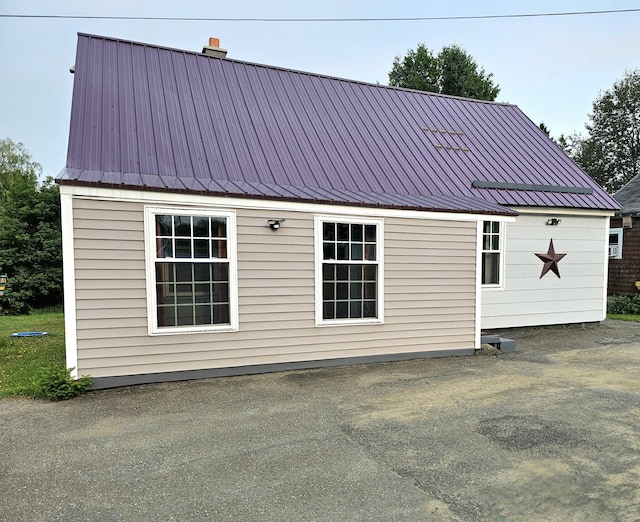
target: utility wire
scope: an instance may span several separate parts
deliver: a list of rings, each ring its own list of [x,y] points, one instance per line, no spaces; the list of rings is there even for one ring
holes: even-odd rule
[[[7,14],[0,14],[0,18],[64,19],[114,20],[164,21],[199,21],[232,22],[363,22],[382,22],[433,21],[464,20],[500,19],[517,18],[550,17],[585,15],[593,15],[640,12],[640,8],[631,9],[565,12],[545,13],[531,13],[491,15],[446,16],[434,17],[393,17],[371,18],[214,18],[192,17],[158,17],[134,16],[51,15]]]

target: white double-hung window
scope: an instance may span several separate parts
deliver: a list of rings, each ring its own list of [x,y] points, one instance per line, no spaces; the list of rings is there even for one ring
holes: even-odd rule
[[[317,325],[329,325],[375,323],[382,323],[384,310],[383,301],[383,220],[379,219],[316,216],[315,224],[316,232],[316,321]]]
[[[238,329],[237,299],[235,213],[227,211],[146,207],[145,212],[147,271],[147,290],[150,333],[154,334],[232,330]]]
[[[502,253],[503,249],[502,226],[500,222],[494,221],[484,221],[482,227],[482,285],[489,287],[499,287],[502,283],[502,268],[503,264]]]

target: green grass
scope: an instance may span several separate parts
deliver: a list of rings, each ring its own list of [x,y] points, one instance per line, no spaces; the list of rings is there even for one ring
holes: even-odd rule
[[[640,322],[640,315],[622,314],[607,314],[607,318],[609,319],[627,321]]]
[[[0,398],[19,395],[32,396],[36,395],[38,375],[43,368],[65,364],[64,316],[62,312],[45,311],[23,316],[0,316]],[[35,337],[15,338],[10,334],[24,331],[46,331],[49,335],[42,337]]]

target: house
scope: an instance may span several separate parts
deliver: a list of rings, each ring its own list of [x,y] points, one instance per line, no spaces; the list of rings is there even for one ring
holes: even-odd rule
[[[635,295],[640,289],[640,282],[638,287],[635,282],[640,281],[640,175],[634,177],[617,192],[613,196],[622,208],[610,220],[609,246],[608,291],[609,295]]]
[[[228,59],[216,40],[199,53],[84,34],[78,36],[67,165],[58,178],[62,200],[67,364],[78,374],[92,374],[96,387],[372,361],[469,354],[480,347],[482,329],[602,320],[605,315],[608,219],[619,206],[514,105],[458,98],[347,80]]]

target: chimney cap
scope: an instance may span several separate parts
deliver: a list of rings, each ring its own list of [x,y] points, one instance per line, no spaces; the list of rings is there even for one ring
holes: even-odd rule
[[[204,54],[211,56],[222,58],[226,57],[227,50],[220,47],[220,39],[213,37],[209,37],[209,45],[203,47],[202,52]]]

